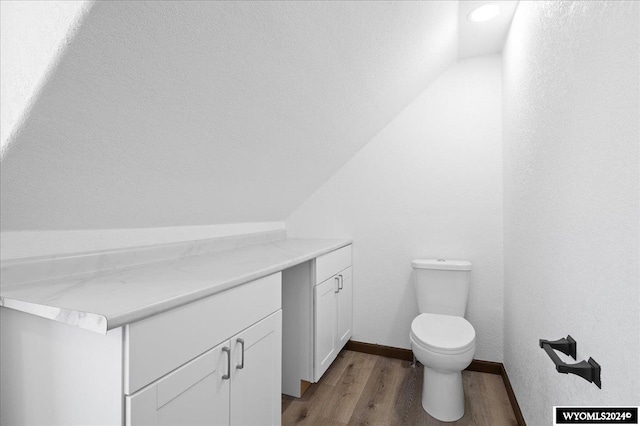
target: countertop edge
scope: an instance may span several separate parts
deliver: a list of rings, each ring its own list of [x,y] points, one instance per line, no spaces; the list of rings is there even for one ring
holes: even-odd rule
[[[0,306],[58,322],[101,334],[106,335],[108,330],[108,321],[106,316],[99,314],[61,308],[28,302],[10,298],[2,297],[0,301]]]
[[[109,330],[115,329],[202,299],[283,270],[352,244],[352,240],[342,240],[327,245],[321,249],[296,255],[296,252],[291,251],[293,256],[290,260],[232,278],[203,289],[161,302],[119,315],[108,316],[103,314],[62,308],[23,301],[4,296],[0,296],[0,307],[12,309],[73,326],[90,331],[106,335]],[[272,241],[266,244],[285,250],[288,248],[280,246],[288,240]]]
[[[344,240],[346,241],[328,246],[320,250],[302,255],[288,262],[247,274],[241,275],[236,278],[215,285],[197,292],[189,293],[178,299],[173,299],[145,308],[143,308],[136,312],[107,318],[107,330],[114,329],[152,316],[202,299],[275,273],[315,258],[322,255],[352,244],[352,240]],[[277,245],[278,241],[270,243],[272,245]]]

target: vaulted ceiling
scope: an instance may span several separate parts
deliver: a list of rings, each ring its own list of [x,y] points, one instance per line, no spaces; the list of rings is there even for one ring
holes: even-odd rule
[[[2,230],[124,228],[283,220],[433,81],[458,55],[458,2],[96,2],[48,78],[2,160],[1,197]]]

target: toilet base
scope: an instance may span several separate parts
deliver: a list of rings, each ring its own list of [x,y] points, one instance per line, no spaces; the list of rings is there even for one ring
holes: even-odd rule
[[[441,421],[448,422],[456,421],[463,417],[464,413],[464,396],[461,372],[447,372],[437,371],[431,368],[424,366],[422,401],[422,405],[424,410],[433,417]]]

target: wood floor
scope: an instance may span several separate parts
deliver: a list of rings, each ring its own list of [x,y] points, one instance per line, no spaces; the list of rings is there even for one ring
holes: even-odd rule
[[[501,376],[492,374],[466,371],[462,372],[465,395],[465,416],[455,423],[442,423],[428,415],[421,407],[421,392],[424,367],[412,368],[410,362],[357,352],[343,350],[318,384],[313,384],[300,399],[282,396],[282,425],[316,425],[320,426],[343,425],[480,425],[496,426],[517,424]]]

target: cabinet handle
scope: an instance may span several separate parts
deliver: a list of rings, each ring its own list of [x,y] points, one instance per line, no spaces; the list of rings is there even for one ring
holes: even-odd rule
[[[244,367],[245,349],[245,344],[244,339],[239,338],[238,337],[237,342],[241,344],[242,348],[241,363],[236,366],[237,369],[243,369]]]
[[[344,278],[342,274],[338,275],[339,279],[339,290],[342,290],[344,287]]]
[[[230,364],[231,366],[231,357],[230,348],[226,347],[224,347],[223,346],[222,351],[227,353],[227,374],[223,375],[221,379],[226,380],[230,379],[230,375],[231,369]]]
[[[335,276],[334,278],[337,282],[337,290],[334,290],[334,293],[338,293],[340,290],[340,281],[338,276]]]

